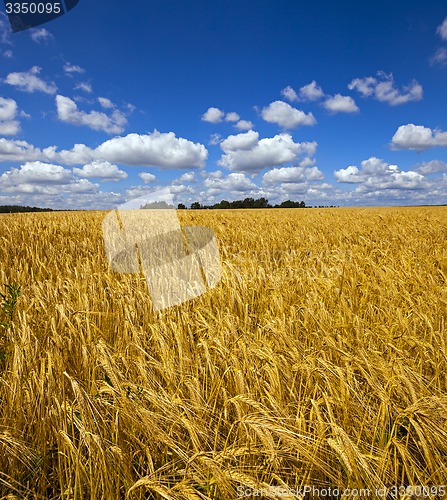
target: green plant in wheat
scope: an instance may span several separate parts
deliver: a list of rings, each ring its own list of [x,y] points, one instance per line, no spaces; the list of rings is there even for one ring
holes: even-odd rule
[[[21,293],[21,286],[17,284],[14,283],[5,285],[6,289],[6,293],[0,293],[1,304],[0,309],[0,367],[3,367],[6,360],[6,345],[7,341],[6,336],[6,331],[10,328],[17,303]]]

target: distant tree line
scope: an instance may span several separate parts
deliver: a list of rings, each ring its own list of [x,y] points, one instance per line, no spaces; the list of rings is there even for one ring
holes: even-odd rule
[[[175,209],[174,205],[169,204],[165,201],[160,201],[158,202],[151,202],[141,206],[140,208],[143,209]]]
[[[53,210],[49,208],[31,207],[27,206],[11,205],[0,205],[0,213],[13,213],[34,212],[46,212],[53,211]]]
[[[279,204],[271,205],[266,198],[262,197],[258,199],[250,198],[246,198],[243,200],[237,200],[230,202],[226,200],[223,200],[213,205],[203,205],[196,201],[191,204],[190,209],[234,209],[257,208],[314,208],[306,206],[305,201],[297,201],[287,200]],[[187,208],[183,203],[178,204],[178,209],[185,209]],[[330,208],[325,206],[319,206],[319,208]]]

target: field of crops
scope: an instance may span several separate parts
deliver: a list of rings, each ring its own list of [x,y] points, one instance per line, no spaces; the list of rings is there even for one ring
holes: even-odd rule
[[[73,212],[0,215],[0,288],[3,304],[0,333],[0,497],[67,499],[233,499],[238,497],[293,498],[292,488],[313,487],[365,488],[376,499],[378,489],[412,485],[433,486],[447,484],[447,207],[408,208],[181,211],[179,215],[183,225],[204,225],[214,229],[222,258],[223,277],[218,286],[192,301],[161,311],[153,311],[143,275],[116,274],[108,268],[100,226],[105,212]],[[21,285],[21,294],[14,306],[14,289],[3,285]],[[395,498],[404,498],[401,488]]]

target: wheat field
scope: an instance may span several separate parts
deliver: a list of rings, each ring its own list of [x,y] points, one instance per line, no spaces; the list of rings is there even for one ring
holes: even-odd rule
[[[295,498],[288,489],[306,486],[368,489],[374,499],[378,489],[415,485],[434,486],[447,484],[447,207],[387,208],[179,211],[182,225],[204,225],[214,229],[222,260],[223,276],[218,286],[192,301],[157,312],[152,308],[143,275],[117,274],[110,270],[104,251],[101,227],[105,212],[64,212],[0,215],[0,288],[7,301],[6,284],[21,285],[21,293],[10,319],[0,330],[0,498],[60,499],[232,499],[240,497]],[[400,491],[394,498],[411,498]]]

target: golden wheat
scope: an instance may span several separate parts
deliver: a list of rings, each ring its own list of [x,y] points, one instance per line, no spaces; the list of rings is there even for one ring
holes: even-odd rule
[[[447,479],[447,208],[185,211],[179,213],[183,225],[205,225],[214,229],[222,257],[223,277],[218,286],[192,301],[158,312],[152,309],[144,276],[113,273],[108,266],[100,228],[104,212],[82,212],[0,215],[0,284],[19,283],[23,289],[10,327],[0,331],[7,355],[0,372],[0,492],[1,498],[122,499],[233,499],[239,491],[262,491],[266,498],[278,497],[278,488],[296,488],[305,485],[359,488],[375,489],[411,485],[443,485]]]

